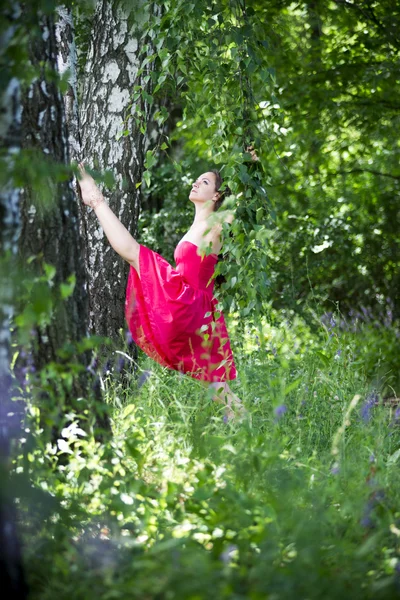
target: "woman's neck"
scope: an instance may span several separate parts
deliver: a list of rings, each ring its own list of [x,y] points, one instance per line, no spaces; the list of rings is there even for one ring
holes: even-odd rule
[[[193,223],[193,225],[196,225],[201,223],[207,220],[212,213],[213,211],[213,205],[211,201],[209,202],[199,204],[195,203],[195,215]]]

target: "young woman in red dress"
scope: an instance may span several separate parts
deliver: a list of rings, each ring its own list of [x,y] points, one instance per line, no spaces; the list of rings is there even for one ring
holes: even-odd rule
[[[125,228],[109,207],[97,185],[81,163],[79,183],[83,202],[93,209],[113,249],[131,265],[127,287],[125,312],[128,325],[134,340],[148,355],[162,365],[184,373],[205,382],[214,389],[213,400],[225,404],[228,420],[244,410],[239,399],[230,388],[228,382],[236,378],[236,370],[223,314],[217,308],[217,301],[213,294],[214,282],[213,275],[222,245],[221,239],[222,223],[211,218],[214,211],[222,202],[224,192],[220,192],[221,178],[217,170],[204,173],[193,183],[188,199],[195,205],[195,218],[190,228],[181,240],[175,250],[176,267],[171,266],[162,256],[137,242]],[[231,222],[231,215],[225,220]]]

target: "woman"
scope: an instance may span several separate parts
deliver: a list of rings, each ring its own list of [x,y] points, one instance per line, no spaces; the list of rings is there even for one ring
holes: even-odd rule
[[[117,253],[131,265],[128,281],[126,300],[126,319],[134,340],[147,354],[162,365],[182,372],[207,383],[214,391],[213,400],[225,404],[227,418],[234,418],[235,410],[242,412],[242,405],[239,399],[232,391],[227,382],[236,378],[236,371],[224,318],[222,313],[216,309],[217,302],[213,295],[214,280],[213,275],[222,244],[221,239],[222,223],[211,218],[214,211],[222,202],[224,192],[220,191],[221,179],[219,171],[210,171],[203,174],[193,183],[189,198],[195,206],[195,217],[192,225],[179,243],[175,251],[176,268],[172,267],[164,258],[136,241],[112,212],[94,181],[81,162],[79,183],[83,202],[93,209],[111,245]],[[225,220],[232,222],[232,216]]]

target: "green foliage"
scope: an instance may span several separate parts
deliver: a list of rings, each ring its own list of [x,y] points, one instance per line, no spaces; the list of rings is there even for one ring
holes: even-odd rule
[[[190,5],[176,0],[163,3],[163,13],[149,22],[148,35],[151,41],[143,49],[146,92],[170,109],[168,151],[160,154],[147,194],[152,213],[143,217],[146,223],[154,219],[154,209],[158,212],[157,222],[173,215],[179,226],[190,223],[182,211],[183,188],[203,169],[216,162],[233,189],[237,204],[232,238],[226,241],[225,250],[232,260],[219,265],[228,282],[223,295],[226,308],[255,311],[265,310],[264,298],[271,297],[276,308],[290,307],[305,316],[316,301],[325,311],[338,307],[343,313],[364,306],[378,312],[383,298],[395,299],[399,285],[399,244],[396,225],[399,219],[399,146],[396,134],[399,108],[393,100],[393,91],[398,89],[397,65],[399,42],[394,32],[400,17],[396,2],[371,3],[365,8],[337,2],[326,3],[254,2],[246,11],[245,3],[218,1]],[[151,235],[164,254],[171,255],[176,236],[171,236],[166,229]],[[253,162],[245,149],[253,143],[260,161]],[[166,179],[174,180],[177,190],[172,193]],[[400,316],[396,305],[393,316]]]
[[[398,220],[399,148],[393,127],[398,120],[398,107],[391,101],[393,90],[399,88],[395,65],[400,44],[393,36],[393,26],[400,18],[398,7],[392,2],[370,3],[366,11],[332,2],[292,5],[271,15],[270,24],[276,35],[270,58],[277,74],[276,87],[277,104],[266,103],[262,109],[266,125],[273,132],[274,144],[265,157],[270,167],[273,188],[269,191],[278,207],[275,235],[269,248],[275,289],[280,292],[275,297],[275,307],[289,306],[303,312],[310,300],[318,299],[329,311],[336,302],[343,313],[365,305],[379,311],[383,296],[395,299],[398,283],[398,238],[392,224]]]
[[[162,186],[160,172],[165,179],[173,179],[180,188],[198,174],[200,163],[209,168],[212,163],[220,165],[225,182],[229,185],[236,201],[231,208],[236,208],[237,220],[232,228],[234,241],[226,241],[226,251],[234,253],[236,260],[220,266],[220,273],[225,276],[229,292],[222,297],[225,307],[232,306],[241,311],[261,312],[264,304],[268,279],[258,275],[267,271],[265,242],[268,235],[267,226],[270,221],[270,204],[262,181],[266,176],[261,163],[254,161],[247,150],[250,145],[260,146],[262,137],[257,125],[255,106],[265,97],[266,86],[270,84],[270,74],[265,54],[265,33],[259,25],[256,13],[240,2],[217,1],[188,4],[179,0],[161,3],[161,13],[150,18],[146,34],[149,41],[142,49],[141,75],[144,84],[135,86],[133,115],[139,126],[143,123],[144,113],[138,102],[140,96],[150,104],[155,101],[160,107],[154,116],[159,126],[167,121],[168,111],[164,105],[179,106],[184,115],[168,138],[161,137],[157,146],[147,153],[144,178],[148,192],[153,199],[159,192],[166,204],[175,204],[178,225],[186,221],[177,204],[177,197],[168,198]],[[170,160],[169,167],[164,165],[164,152]],[[245,272],[248,286],[240,285]],[[179,150],[185,140],[185,157]]]
[[[157,17],[149,10],[140,82],[133,91],[134,117],[144,132],[146,116],[141,98],[155,110],[155,122],[166,131],[146,155],[145,210],[142,216],[142,240],[172,260],[172,250],[190,223],[190,208],[181,203],[193,177],[216,162],[233,191],[236,218],[224,246],[230,257],[218,265],[225,278],[222,297],[232,309],[232,340],[241,380],[232,385],[249,411],[243,423],[223,423],[223,407],[213,404],[206,388],[141,358],[132,377],[111,367],[79,359],[96,349],[100,340],[88,339],[77,345],[61,345],[55,360],[36,374],[18,349],[15,355],[16,399],[28,402],[24,436],[14,448],[12,490],[18,502],[24,557],[32,598],[88,598],[187,599],[342,598],[390,600],[399,592],[399,409],[395,383],[398,371],[398,312],[392,301],[398,288],[398,166],[397,113],[398,7],[390,2],[360,4],[336,2],[301,3],[216,0],[192,3],[165,0]],[[27,309],[16,321],[26,340],[35,324],[47,325],[60,301],[67,299],[74,289],[74,278],[59,283],[51,265],[43,265],[43,272],[23,284]],[[27,173],[12,174],[50,198],[53,192],[42,166],[21,155]],[[94,415],[104,393],[113,422],[113,438],[96,435]],[[93,398],[75,394],[74,384],[81,376],[93,380]],[[90,9],[82,10],[81,63],[90,30]],[[25,47],[13,42],[10,53],[23,63]],[[247,149],[252,143],[260,160],[255,162]],[[66,172],[51,173],[54,178],[67,176]],[[325,312],[322,329],[318,315]]]
[[[221,407],[213,403],[201,385],[151,363],[140,361],[138,376],[127,386],[110,375],[101,377],[113,416],[113,439],[105,443],[96,442],[70,418],[57,441],[47,442],[38,427],[40,407],[29,409],[28,434],[15,458],[13,486],[19,500],[25,555],[32,598],[115,598],[264,598],[274,594],[283,599],[297,597],[336,599],[340,597],[389,599],[395,597],[398,584],[399,516],[397,499],[400,491],[398,468],[400,438],[395,408],[370,390],[355,356],[350,336],[346,341],[322,328],[319,340],[297,316],[291,327],[279,328],[266,324],[245,332],[246,354],[240,354],[240,393],[249,412],[244,423],[223,424]],[[242,344],[236,333],[232,338],[238,347]]]
[[[14,319],[14,324],[17,330],[18,343],[23,345],[28,344],[34,328],[44,328],[57,317],[58,310],[63,301],[70,297],[74,291],[76,280],[75,274],[71,274],[65,282],[57,282],[57,272],[54,266],[43,261],[41,256],[30,256],[27,262],[29,267],[33,262],[37,267],[38,271],[36,275],[26,272],[21,269],[17,272],[15,279],[15,287],[18,282],[18,301],[21,307],[19,312]]]

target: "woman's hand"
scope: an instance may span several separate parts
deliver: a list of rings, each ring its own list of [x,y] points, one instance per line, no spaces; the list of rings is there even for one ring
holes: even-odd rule
[[[78,180],[78,182],[81,193],[82,200],[84,204],[94,209],[100,204],[105,201],[103,196],[100,190],[96,184],[94,180],[86,171],[82,161],[78,166],[80,177]]]
[[[259,159],[258,155],[257,155],[253,145],[250,145],[246,147],[246,152],[250,153],[251,159],[254,163],[255,162],[259,161]]]

